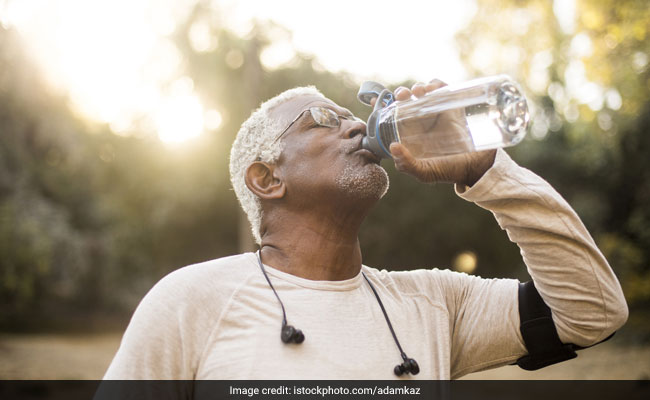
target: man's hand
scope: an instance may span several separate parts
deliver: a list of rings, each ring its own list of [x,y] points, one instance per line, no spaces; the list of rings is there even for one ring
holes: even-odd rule
[[[462,184],[471,186],[478,181],[489,168],[493,165],[496,153],[496,149],[478,152],[473,152],[433,158],[416,159],[405,147],[398,143],[392,143],[390,148],[397,170],[413,176],[423,182],[430,183],[441,182]],[[396,101],[407,100],[412,96],[421,97],[434,90],[447,85],[439,80],[432,80],[429,84],[416,83],[410,90],[401,86],[395,92]],[[435,123],[436,129],[456,129],[461,118],[464,126],[464,116],[444,119],[449,116],[442,112]]]

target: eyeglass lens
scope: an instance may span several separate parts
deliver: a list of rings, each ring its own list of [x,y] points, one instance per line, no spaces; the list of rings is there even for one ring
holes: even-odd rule
[[[334,111],[330,109],[323,107],[311,107],[309,110],[314,121],[319,125],[327,127],[339,127],[341,123],[340,118],[347,119],[355,121],[360,121],[359,119],[353,116],[348,117],[346,116],[340,116]]]

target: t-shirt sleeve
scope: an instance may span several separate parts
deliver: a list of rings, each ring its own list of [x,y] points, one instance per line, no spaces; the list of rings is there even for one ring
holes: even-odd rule
[[[108,380],[167,380],[176,379],[189,380],[193,379],[202,349],[206,333],[210,331],[209,323],[215,319],[199,315],[211,306],[201,299],[200,292],[194,289],[188,271],[181,270],[172,273],[164,278],[154,286],[139,304],[125,332],[119,348],[104,377]]]
[[[518,358],[527,353],[519,329],[518,298],[518,281],[511,279],[487,279],[442,269],[435,275],[439,284],[438,293],[443,296],[449,312],[451,334],[450,365],[450,378],[455,379],[469,373],[513,363]]]

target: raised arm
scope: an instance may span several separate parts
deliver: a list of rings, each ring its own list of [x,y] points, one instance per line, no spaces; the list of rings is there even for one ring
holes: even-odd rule
[[[530,171],[517,165],[502,149],[497,154],[494,164],[472,188],[456,186],[460,196],[492,212],[502,229],[506,230],[508,237],[520,247],[523,259],[538,291],[546,304],[551,308],[558,333],[563,342],[586,346],[598,343],[625,323],[628,313],[627,306],[619,283],[612,270],[577,215],[564,199],[544,180]]]
[[[457,192],[460,196],[492,212],[501,227],[520,248],[523,259],[539,293],[552,312],[552,316],[561,342],[587,346],[600,342],[625,323],[629,312],[618,280],[577,215],[563,198],[544,180],[530,171],[517,165],[503,150],[478,152],[423,160],[414,159],[405,147],[393,142],[391,150],[397,169],[424,182],[455,182]],[[518,330],[519,321],[516,283],[509,280],[496,280],[468,279],[452,273],[441,289],[445,294],[453,319],[452,377],[514,361],[525,349]],[[420,96],[443,85],[439,80],[425,85],[416,85],[410,90],[403,88],[396,90],[396,98],[401,101],[412,95]]]

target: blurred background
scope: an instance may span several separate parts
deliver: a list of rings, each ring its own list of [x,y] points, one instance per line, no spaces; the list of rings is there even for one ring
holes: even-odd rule
[[[521,83],[530,99],[532,125],[526,140],[508,151],[516,161],[547,179],[576,209],[621,280],[631,311],[629,322],[614,339],[569,362],[531,374],[511,366],[471,378],[528,379],[649,379],[650,371],[650,10],[646,0],[559,0],[353,1],[329,0],[320,4],[295,1],[159,0],[66,1],[0,0],[0,379],[99,379],[111,360],[132,311],[151,286],[170,271],[190,264],[254,249],[252,239],[229,182],[228,159],[230,146],[241,123],[260,102],[297,85],[314,85],[332,99],[365,119],[370,111],[355,99],[360,82],[375,79],[393,88],[436,78],[452,83],[505,72]],[[391,179],[391,189],[367,220],[360,234],[365,264],[386,269],[450,268],[487,277],[528,278],[517,248],[499,228],[490,213],[457,198],[449,185],[422,185],[400,174],[385,160]]]

